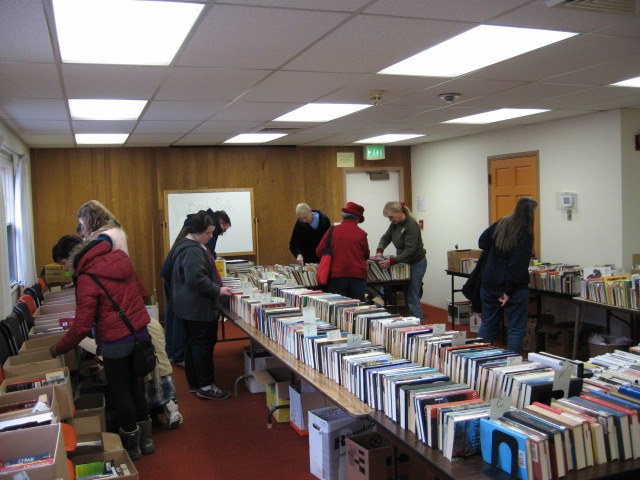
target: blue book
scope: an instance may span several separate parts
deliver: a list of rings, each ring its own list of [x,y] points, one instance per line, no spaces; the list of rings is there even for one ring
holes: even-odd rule
[[[635,386],[631,385],[621,385],[618,390],[619,392],[632,397],[640,400],[640,387]]]
[[[531,460],[529,450],[527,447],[527,436],[520,432],[509,428],[504,424],[491,419],[484,418],[480,420],[480,437],[482,456],[483,460],[491,465],[492,468],[497,468],[509,474],[516,472],[516,477],[525,480],[530,480],[531,476],[528,474],[532,471],[529,467]]]

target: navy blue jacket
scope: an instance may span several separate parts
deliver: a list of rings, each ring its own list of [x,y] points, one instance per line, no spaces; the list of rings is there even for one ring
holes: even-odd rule
[[[490,249],[482,270],[481,283],[483,288],[499,291],[511,296],[515,291],[528,288],[529,280],[528,268],[530,261],[533,245],[531,236],[525,231],[521,232],[515,247],[511,252],[502,251],[495,246],[493,237],[496,227],[497,221],[484,231],[479,238],[478,245],[482,250]]]

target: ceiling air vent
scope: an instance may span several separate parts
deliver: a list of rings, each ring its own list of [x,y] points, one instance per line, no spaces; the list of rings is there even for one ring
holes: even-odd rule
[[[558,7],[599,12],[619,14],[634,15],[640,13],[640,0],[545,0],[547,7]]]

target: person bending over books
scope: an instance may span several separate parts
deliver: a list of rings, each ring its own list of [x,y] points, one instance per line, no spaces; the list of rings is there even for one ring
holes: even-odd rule
[[[109,386],[108,393],[110,402],[115,406],[119,425],[119,432],[124,446],[132,459],[139,459],[143,454],[150,454],[155,451],[146,401],[142,383],[133,371],[133,351],[135,338],[112,304],[110,297],[119,305],[129,319],[139,339],[150,340],[150,335],[146,325],[151,321],[144,302],[146,293],[127,254],[121,250],[113,250],[110,237],[100,235],[96,240],[82,242],[71,254],[76,290],[76,306],[75,319],[61,339],[49,348],[51,356],[56,357],[69,351],[80,343],[95,326],[97,344],[103,357],[106,380]],[[100,281],[105,289],[100,287],[92,275]]]
[[[316,254],[316,250],[319,243],[331,225],[329,218],[319,210],[312,210],[308,204],[301,203],[296,206],[296,211],[297,221],[293,229],[289,245],[291,253],[296,257],[296,262],[299,266],[305,263],[318,263],[319,258]]]
[[[210,207],[206,212],[213,222],[214,228],[211,239],[205,245],[215,260],[217,258],[216,247],[218,238],[224,234],[231,226],[231,220],[227,213],[223,210],[213,212]]]
[[[506,309],[509,324],[508,329],[507,348],[518,353],[522,352],[526,328],[529,293],[528,289],[529,277],[528,268],[533,249],[534,214],[537,202],[529,197],[520,197],[511,215],[504,217],[485,230],[479,238],[478,244],[487,256],[480,276],[481,284],[480,294],[482,305],[483,322],[477,335],[489,342],[493,342],[497,334],[502,309]]]
[[[364,207],[349,201],[342,210],[342,221],[340,225],[330,228],[317,246],[316,255],[320,258],[328,242],[329,235],[331,235],[330,247],[333,253],[330,274],[327,288],[329,292],[339,294],[364,301],[367,287],[367,274],[366,263],[370,254],[367,238],[367,233],[357,225],[364,222]]]
[[[396,263],[406,263],[410,265],[410,281],[407,293],[407,304],[410,314],[422,322],[424,317],[421,305],[422,283],[427,267],[426,253],[421,236],[420,227],[403,202],[391,201],[386,203],[383,209],[383,215],[388,218],[391,224],[381,238],[376,251],[376,257],[381,258],[386,247],[392,242],[397,251],[396,256],[380,261],[379,266],[385,270]]]

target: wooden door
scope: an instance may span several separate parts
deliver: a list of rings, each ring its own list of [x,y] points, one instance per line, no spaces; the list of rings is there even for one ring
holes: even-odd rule
[[[489,194],[490,222],[492,223],[511,213],[518,199],[522,196],[530,196],[539,202],[539,186],[538,157],[537,153],[510,155],[511,156],[489,157]],[[536,258],[541,259],[540,243],[539,209],[537,207],[534,222],[534,246]]]

